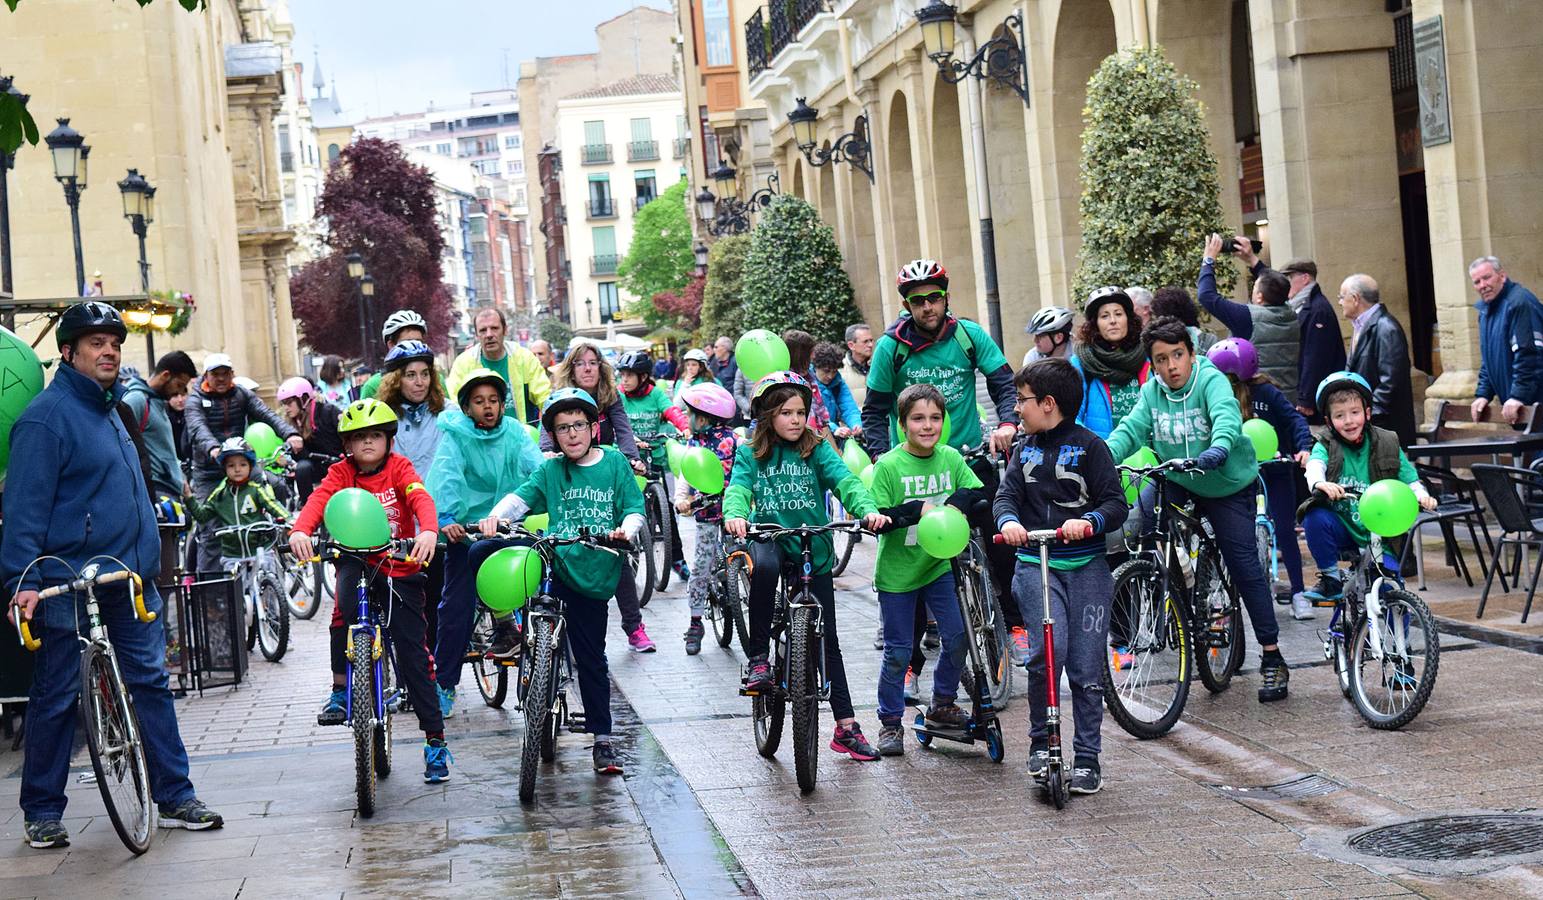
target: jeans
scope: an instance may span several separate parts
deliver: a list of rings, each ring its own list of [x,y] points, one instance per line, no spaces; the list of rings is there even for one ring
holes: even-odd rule
[[[767,655],[779,581],[786,579],[790,586],[797,587],[794,564],[786,558],[777,544],[765,542],[752,542],[749,548],[753,568],[748,612],[749,638],[746,644],[747,655],[753,658]],[[851,719],[854,714],[838,638],[832,574],[812,574],[811,591],[820,603],[822,611],[825,675],[830,685],[830,707],[837,720]]]
[[[67,804],[66,792],[81,683],[81,645],[76,638],[77,623],[81,635],[88,633],[83,601],[66,594],[43,602],[36,611],[43,646],[37,651],[25,731],[20,804],[27,821],[61,819]],[[165,664],[166,641],[162,618],[163,602],[154,584],[144,583],[145,607],[158,614],[154,622],[142,623],[135,616],[126,584],[110,584],[97,589],[100,613],[139,720],[154,801],[164,806],[176,806],[195,797],[187,755],[179,731]]]
[[[295,479],[299,502],[302,507],[316,486],[326,474],[326,468],[311,459],[300,459],[295,464]]]
[[[391,598],[385,612],[398,684],[405,687],[422,730],[427,734],[441,734],[444,727],[438,699],[430,679],[430,661],[426,638],[424,587],[428,578],[422,572],[392,579],[371,568],[369,575],[368,590],[374,598]],[[345,648],[349,640],[348,628],[357,620],[358,606],[357,585],[361,566],[356,560],[342,559],[335,563],[339,578],[336,609],[330,631],[333,673],[341,673],[347,665]]]
[[[1281,464],[1264,469],[1264,482],[1267,500],[1267,511],[1274,528],[1280,563],[1285,570],[1292,593],[1301,593],[1304,589],[1302,561],[1300,547],[1295,535],[1297,498],[1295,470]]]
[[[1304,516],[1303,523],[1308,549],[1320,571],[1334,572],[1338,567],[1341,552],[1359,554],[1363,546],[1355,538],[1338,514],[1325,506],[1315,506]],[[1384,550],[1383,559],[1384,565],[1395,573],[1399,570],[1397,557],[1388,550]]]
[[[1176,484],[1170,483],[1167,490],[1168,502],[1181,505],[1186,499],[1193,499],[1197,513],[1210,523],[1225,565],[1247,611],[1257,641],[1263,647],[1278,644],[1278,630],[1273,599],[1259,561],[1254,532],[1256,484],[1250,484],[1231,495],[1215,498],[1194,495]],[[1145,527],[1154,525],[1155,487],[1150,486],[1142,491],[1139,499]]]
[[[563,601],[567,644],[571,651],[584,710],[586,731],[597,739],[610,737],[612,728],[608,664],[605,652],[605,632],[608,615],[608,602],[576,594],[558,578],[552,580],[552,594]]]
[[[952,572],[948,572],[913,592],[895,593],[879,591],[879,606],[884,628],[884,652],[878,687],[878,716],[883,725],[899,725],[905,709],[903,691],[906,668],[911,664],[916,610],[923,603],[938,625],[942,646],[933,680],[932,703],[939,706],[953,702],[957,695],[961,668],[967,653],[967,638],[956,595],[955,579]]]
[[[1113,583],[1106,559],[1097,557],[1080,568],[1067,570],[1050,569],[1050,609],[1054,624],[1056,675],[1058,682],[1064,671],[1070,684],[1074,726],[1073,748],[1077,758],[1096,758],[1101,749],[1102,699],[1102,676],[1109,645],[1108,637]],[[1028,634],[1030,649],[1025,661],[1030,715],[1030,745],[1047,742],[1047,696],[1043,629],[1029,628]],[[1039,564],[1018,561],[1012,589],[1025,622],[1044,618],[1042,573]]]
[[[438,602],[437,621],[433,656],[437,664],[436,679],[439,686],[453,691],[458,685],[477,609],[476,575],[482,564],[495,552],[506,547],[519,546],[529,542],[512,540],[482,539],[470,544],[459,542],[448,543],[443,554],[445,570],[442,597]]]

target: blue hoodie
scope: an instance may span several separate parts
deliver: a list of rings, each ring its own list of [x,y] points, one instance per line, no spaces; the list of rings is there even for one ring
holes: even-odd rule
[[[519,488],[543,462],[544,458],[521,423],[505,414],[493,429],[480,429],[463,413],[448,409],[438,417],[438,427],[443,433],[427,476],[427,488],[435,503],[440,527],[455,523],[467,524],[487,517],[497,501]]]
[[[1481,364],[1475,397],[1488,399],[1496,396],[1502,403],[1513,398],[1527,405],[1543,399],[1543,307],[1529,290],[1516,282],[1509,280],[1493,301],[1476,303],[1480,336]]]
[[[18,585],[22,571],[39,556],[54,555],[78,570],[97,555],[114,556],[148,582],[160,571],[160,542],[136,449],[115,409],[124,391],[120,383],[107,390],[70,366],[61,364],[50,385],[31,402],[11,430],[9,466],[4,489],[5,526],[0,544],[0,565],[9,588],[34,590],[67,581],[75,576],[64,564],[50,559],[31,569]]]

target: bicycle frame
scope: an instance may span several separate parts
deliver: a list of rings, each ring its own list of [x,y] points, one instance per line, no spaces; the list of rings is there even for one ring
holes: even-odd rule
[[[812,609],[814,639],[812,652],[816,673],[815,683],[819,685],[817,697],[818,701],[828,701],[830,692],[830,686],[825,670],[824,628],[822,606],[812,591],[812,534],[798,534],[800,545],[801,569],[798,578],[799,589],[796,595],[790,596],[785,583],[778,596],[779,602],[771,624],[774,638],[783,632],[791,621],[793,611],[798,608]],[[783,652],[779,664],[778,680],[784,691],[788,690],[790,679],[790,663],[789,654]]]
[[[1383,550],[1381,537],[1373,533],[1347,578],[1342,599],[1334,608],[1328,630],[1348,645],[1354,622],[1362,615],[1367,616],[1369,644],[1374,658],[1381,662],[1386,656],[1383,631],[1383,606],[1381,596],[1389,577],[1381,562]],[[1393,652],[1400,656],[1408,655],[1407,634],[1402,628],[1395,628]],[[1336,625],[1340,627],[1343,633],[1335,632]]]

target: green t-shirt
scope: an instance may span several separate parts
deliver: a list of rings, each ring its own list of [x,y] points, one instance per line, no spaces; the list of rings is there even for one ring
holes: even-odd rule
[[[628,514],[644,514],[643,499],[628,461],[620,452],[603,446],[601,460],[589,466],[576,465],[561,457],[547,459],[515,493],[529,508],[529,514],[547,513],[550,517],[550,533],[559,537],[574,537],[581,528],[608,532],[617,528]],[[613,553],[579,545],[558,548],[556,556],[557,577],[582,596],[606,601],[614,594],[622,571],[621,558]]]
[[[1123,385],[1110,385],[1112,420],[1117,423],[1132,412],[1139,401],[1142,384],[1136,379],[1132,379]]]
[[[360,398],[376,398],[383,378],[383,373],[376,372],[361,386],[360,393]]]
[[[778,439],[765,460],[756,460],[751,444],[743,444],[737,449],[730,481],[724,495],[723,514],[725,519],[739,518],[761,523],[773,523],[785,526],[828,524],[831,520],[825,505],[825,492],[834,491],[850,515],[858,519],[877,510],[866,489],[827,442],[821,440],[807,459],[800,457],[792,445]],[[812,547],[813,574],[825,574],[830,571],[833,553],[833,538],[829,533],[815,536]],[[779,541],[784,553],[794,559],[799,553],[799,541],[790,537]]]
[[[637,439],[650,443],[653,447],[650,454],[655,464],[663,464],[666,455],[663,435],[678,435],[678,429],[663,418],[663,413],[672,406],[668,393],[655,385],[654,389],[641,398],[634,398],[622,393],[623,405],[633,432]]]
[[[918,499],[940,506],[955,490],[982,487],[982,483],[970,469],[959,452],[950,447],[938,446],[930,457],[916,457],[902,444],[884,454],[874,464],[872,491],[874,503],[884,510]],[[949,561],[931,556],[917,544],[917,526],[880,535],[875,572],[875,584],[878,590],[893,593],[910,593],[936,580],[949,570]]]
[[[516,421],[521,421],[521,408],[516,398],[510,377],[510,357],[508,353],[498,360],[489,360],[479,354],[480,365],[498,374],[509,388],[506,393],[505,415],[514,417]]]
[[[1344,487],[1362,490],[1370,486],[1370,438],[1363,440],[1360,448],[1342,445],[1343,457],[1343,467],[1337,483]],[[1357,498],[1348,496],[1341,500],[1333,502],[1330,506],[1341,519],[1359,546],[1365,546],[1369,541],[1370,533],[1360,519]],[[1398,480],[1412,485],[1418,481],[1418,473],[1400,448]],[[1327,464],[1328,454],[1326,446],[1320,442],[1315,444],[1311,452],[1311,459]]]
[[[957,333],[952,333],[945,339],[907,355],[897,374],[894,363],[900,343],[888,333],[878,341],[870,365],[867,383],[868,390],[897,395],[908,385],[928,382],[939,388],[945,398],[951,429],[948,445],[957,449],[978,446],[982,441],[981,423],[977,409],[975,372],[992,373],[1007,365],[1005,357],[986,331],[973,321],[959,319],[956,328],[964,330],[973,349],[975,364],[971,364],[970,353]],[[892,409],[890,418],[893,427],[895,415]]]

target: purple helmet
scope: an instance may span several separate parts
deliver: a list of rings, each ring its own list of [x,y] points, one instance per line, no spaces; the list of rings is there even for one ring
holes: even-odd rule
[[[1228,338],[1217,342],[1206,354],[1210,362],[1223,372],[1232,375],[1242,381],[1248,381],[1257,375],[1259,370],[1257,350],[1249,340],[1238,338]]]

